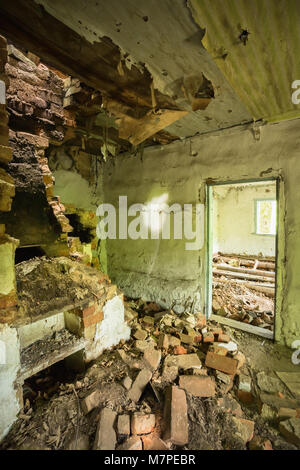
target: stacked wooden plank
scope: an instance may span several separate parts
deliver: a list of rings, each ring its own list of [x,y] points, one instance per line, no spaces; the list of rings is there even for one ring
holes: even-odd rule
[[[214,283],[226,283],[230,281],[232,283],[241,284],[249,288],[269,296],[274,297],[275,293],[275,262],[271,260],[264,260],[256,258],[244,258],[236,256],[229,256],[215,255],[213,258],[213,275]]]

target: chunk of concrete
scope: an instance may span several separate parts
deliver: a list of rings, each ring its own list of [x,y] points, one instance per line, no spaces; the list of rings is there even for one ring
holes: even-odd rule
[[[186,396],[185,391],[175,386],[170,386],[166,389],[165,398],[165,407],[164,411],[165,425],[165,429],[163,438],[165,441],[169,441],[178,446],[183,446],[188,443],[188,428],[187,405]]]
[[[103,408],[101,412],[96,432],[95,440],[94,445],[94,450],[114,450],[116,445],[116,434],[114,428],[114,424],[116,417],[116,413],[108,408]]]
[[[138,374],[131,388],[128,393],[128,398],[135,402],[138,402],[146,386],[151,379],[152,375],[152,372],[148,369],[142,369]]]

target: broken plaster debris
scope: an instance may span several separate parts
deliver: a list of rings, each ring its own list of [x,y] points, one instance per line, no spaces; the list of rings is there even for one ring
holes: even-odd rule
[[[190,326],[189,315],[176,315],[169,309],[155,319],[155,312],[147,312],[154,320],[148,323],[144,342],[151,338],[151,347],[144,351],[136,347],[134,332],[143,328],[143,308],[147,303],[139,302],[134,315],[127,316],[132,332],[131,340],[102,353],[97,360],[91,362],[84,373],[74,375],[70,382],[60,381],[53,390],[53,382],[46,380],[51,372],[51,368],[41,371],[41,378],[31,380],[35,390],[29,388],[23,409],[16,424],[2,443],[1,448],[47,448],[51,449],[82,448],[98,448],[127,450],[200,449],[294,449],[299,446],[298,423],[300,415],[300,402],[276,375],[249,368],[248,362],[236,359],[237,354],[244,355],[239,351],[222,348],[214,349],[225,335],[236,345],[235,337],[229,328],[206,322],[201,314],[196,315],[194,325],[200,324],[200,328]],[[165,342],[160,340],[162,334],[180,340],[180,335],[184,330],[193,337],[200,336],[204,329],[214,337],[213,343],[194,341],[185,345],[183,354],[173,354],[179,344],[170,342],[167,348]],[[145,365],[144,356],[152,351],[154,359],[157,352],[161,357],[155,368]],[[132,301],[125,302],[125,318],[127,309],[133,309]],[[41,386],[50,392],[36,392]],[[296,375],[283,377],[295,381]],[[174,325],[179,318],[180,327]],[[78,408],[77,395],[81,406]]]

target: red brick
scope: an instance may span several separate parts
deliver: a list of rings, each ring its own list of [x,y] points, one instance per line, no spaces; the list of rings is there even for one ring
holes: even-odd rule
[[[272,444],[270,440],[265,440],[263,443],[263,449],[266,450],[273,450]]]
[[[80,314],[81,312],[81,317],[84,318],[88,316],[93,314],[95,311],[95,305],[91,305],[93,306],[90,306],[82,310],[81,310]]]
[[[237,369],[241,369],[245,363],[246,362],[246,358],[244,354],[239,351],[234,357],[235,361],[236,359],[238,363],[237,365]]]
[[[237,396],[239,400],[243,403],[248,404],[253,402],[253,395],[249,392],[241,390],[238,390],[237,392]]]
[[[218,337],[218,342],[228,343],[230,341],[230,337],[228,335],[224,334],[219,334]]]
[[[210,343],[214,342],[214,334],[210,332],[208,332],[203,334],[203,342],[206,343]]]
[[[134,413],[134,414],[131,419],[131,433],[134,435],[148,434],[152,432],[154,430],[155,424],[155,415],[153,414]]]
[[[205,315],[204,315],[200,313],[196,316],[197,321],[196,326],[197,327],[202,328],[206,326],[206,320]]]
[[[165,396],[165,407],[164,411],[165,423],[165,428],[163,440],[170,441],[174,444],[179,446],[183,446],[188,443],[188,428],[187,405],[186,396],[185,391],[175,386],[171,386],[167,388]]]
[[[202,341],[202,336],[201,334],[197,334],[194,338],[194,342],[197,343],[201,343]]]
[[[219,334],[223,334],[223,330],[220,328],[213,328],[212,333],[216,336],[221,335]]]
[[[255,425],[254,421],[236,417],[233,417],[233,420],[237,427],[238,431],[239,434],[245,443],[249,442],[253,439],[254,431],[254,425]]]
[[[218,354],[208,351],[206,356],[206,360],[205,364],[206,366],[214,369],[219,370],[230,375],[234,375],[237,371],[238,361],[233,358],[228,357],[226,356],[222,356]]]
[[[186,350],[183,346],[179,345],[177,346],[175,346],[173,350],[174,354],[177,355],[187,354],[187,348]]]
[[[215,382],[211,377],[183,375],[179,377],[179,387],[184,389],[187,392],[194,396],[199,397],[210,397],[215,396]]]
[[[149,435],[151,436],[142,436],[143,446],[144,450],[169,450],[169,448],[163,440],[158,437],[154,435]]]
[[[104,316],[103,317],[103,312],[99,312],[94,314],[93,314],[83,318],[83,324],[85,328],[89,326],[94,325],[102,321]]]

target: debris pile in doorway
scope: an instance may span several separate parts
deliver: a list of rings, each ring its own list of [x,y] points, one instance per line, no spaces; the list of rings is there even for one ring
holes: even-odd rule
[[[248,336],[246,347],[242,349],[241,332],[235,332],[226,327],[222,328],[215,322],[206,323],[204,316],[185,313],[179,316],[170,310],[164,311],[155,303],[127,300],[126,305],[126,319],[132,330],[131,339],[126,343],[122,340],[118,346],[110,351],[106,351],[82,373],[72,377],[64,374],[56,390],[53,386],[53,370],[44,371],[43,376],[35,380],[36,388],[40,384],[42,390],[27,395],[23,412],[2,444],[4,449],[39,449],[174,450],[178,448],[191,449],[293,449],[300,446],[300,396],[295,396],[282,380],[262,371],[257,373],[245,355],[245,349],[257,352],[257,345],[250,347]],[[289,378],[290,383],[300,379],[298,373],[298,377]]]
[[[236,256],[229,256],[215,255],[213,259],[213,302],[212,307],[215,314],[232,319],[273,331],[274,321],[275,274],[275,263],[269,260],[247,259]]]

